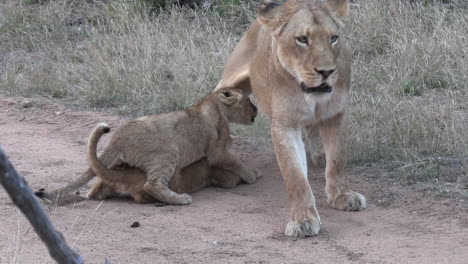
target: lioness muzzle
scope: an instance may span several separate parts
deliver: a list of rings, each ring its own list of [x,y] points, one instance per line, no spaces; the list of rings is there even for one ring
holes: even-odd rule
[[[324,83],[317,87],[308,87],[305,83],[301,83],[301,85],[300,85],[302,89],[305,93],[331,93],[333,89],[332,87],[327,84]]]

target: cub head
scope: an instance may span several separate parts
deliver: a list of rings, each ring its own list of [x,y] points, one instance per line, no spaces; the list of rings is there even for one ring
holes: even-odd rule
[[[214,94],[219,102],[220,107],[229,121],[229,122],[249,125],[253,123],[256,116],[258,112],[257,108],[251,101],[248,94],[239,89],[231,88],[216,91]]]
[[[337,67],[337,58],[339,57],[341,44],[340,29],[342,25],[340,19],[348,14],[349,6],[348,0],[326,0],[318,1],[291,0],[282,5],[269,1],[264,1],[259,10],[259,22],[271,31],[273,43],[273,51],[279,65],[287,71],[305,93],[323,92],[327,93],[331,92],[339,74]]]

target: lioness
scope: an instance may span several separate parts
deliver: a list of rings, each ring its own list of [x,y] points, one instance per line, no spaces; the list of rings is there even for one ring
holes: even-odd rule
[[[229,126],[229,122],[245,124],[253,124],[257,110],[243,90],[227,88],[214,93],[204,98],[200,102],[186,110],[156,115],[142,117],[128,121],[113,134],[110,142],[99,159],[106,167],[118,170],[123,164],[123,169],[136,168],[141,169],[146,175],[146,179],[143,185],[144,194],[137,198],[146,201],[151,196],[160,201],[170,204],[190,204],[192,200],[191,196],[185,193],[179,194],[171,190],[168,186],[171,179],[181,180],[180,174],[182,169],[205,158],[208,165],[231,173],[248,183],[256,182],[256,173],[242,165],[237,156],[232,152]],[[54,191],[50,193],[43,193],[43,197],[50,199],[61,193],[67,193],[83,185],[95,176],[93,169],[88,169],[79,179],[63,188]],[[107,188],[105,183],[99,182],[95,189]],[[130,172],[141,176],[141,172],[135,169]],[[220,180],[215,175],[214,181]]]
[[[110,131],[110,127],[106,123],[101,123],[94,128],[89,136],[87,152],[88,162],[91,169],[100,179],[93,187],[88,194],[88,198],[99,199],[104,199],[122,194],[129,194],[135,201],[140,203],[155,202],[156,198],[144,191],[144,185],[147,180],[147,174],[141,169],[129,167],[128,165],[122,164],[118,167],[108,168],[101,162],[97,156],[97,144],[102,135]],[[170,189],[178,193],[190,193],[200,190],[209,185],[214,185],[225,188],[232,188],[238,185],[242,182],[240,175],[217,167],[210,167],[206,158],[201,159],[182,169],[179,174],[172,178],[169,184]],[[259,171],[255,171],[258,176]]]
[[[321,222],[307,176],[307,165],[305,149],[301,136],[303,130],[307,139],[312,139],[319,129],[326,157],[326,187],[327,201],[334,209],[354,211],[366,208],[366,200],[364,196],[350,189],[345,171],[346,155],[346,127],[351,68],[350,56],[345,46],[345,39],[340,36],[343,23],[339,20],[348,13],[349,5],[347,0],[301,1],[290,0],[282,5],[269,1],[263,2],[259,9],[259,16],[244,35],[232,53],[225,66],[222,78],[216,87],[215,92],[228,87],[234,87],[246,90],[252,90],[260,107],[272,120],[271,133],[276,155],[285,183],[291,206],[291,219],[286,227],[285,234],[289,236],[313,236],[319,233]]]

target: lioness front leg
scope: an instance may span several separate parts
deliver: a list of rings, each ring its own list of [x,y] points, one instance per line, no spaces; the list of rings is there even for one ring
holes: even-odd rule
[[[305,150],[301,135],[301,129],[288,127],[272,123],[272,139],[277,159],[286,187],[288,193],[288,197],[291,205],[291,220],[286,227],[285,234],[289,236],[299,237],[314,236],[318,234],[320,230],[320,218],[316,208],[315,199],[309,184],[307,177],[307,164]]]
[[[340,210],[353,211],[357,211],[366,208],[366,199],[362,194],[355,192],[349,189],[347,177],[345,170],[346,160],[346,133],[345,114],[343,113],[334,118],[323,123],[320,128],[320,134],[322,138],[327,161],[325,173],[326,175],[326,187],[327,201],[332,207]]]
[[[148,176],[147,180],[143,187],[144,191],[150,194],[157,199],[161,201],[169,204],[184,205],[192,203],[192,197],[187,194],[179,194],[169,189],[169,183],[171,179],[175,174],[175,173],[179,173],[179,169],[175,168],[176,160],[172,160],[158,159],[156,158],[145,170]]]

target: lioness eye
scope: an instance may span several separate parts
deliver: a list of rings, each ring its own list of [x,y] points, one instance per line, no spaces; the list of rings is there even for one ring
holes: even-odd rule
[[[308,42],[308,38],[305,36],[299,36],[301,37],[296,37],[296,41],[300,43],[301,44],[306,44],[307,46]]]
[[[331,43],[333,44],[337,42],[339,37],[338,35],[332,35],[331,38]]]

